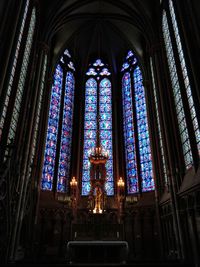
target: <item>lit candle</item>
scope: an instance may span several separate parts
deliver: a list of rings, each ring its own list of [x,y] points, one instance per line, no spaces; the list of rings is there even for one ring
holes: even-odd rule
[[[120,177],[117,184],[118,184],[118,186],[122,188],[123,186],[124,188],[124,180],[123,182],[122,177]]]

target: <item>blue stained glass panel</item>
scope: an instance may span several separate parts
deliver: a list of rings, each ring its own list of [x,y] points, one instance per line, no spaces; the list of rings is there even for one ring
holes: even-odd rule
[[[112,126],[110,122],[108,121],[100,121],[100,129],[105,130],[105,129],[110,130],[112,129]]]
[[[111,97],[109,96],[101,96],[101,104],[110,104],[111,102]]]
[[[102,113],[104,114],[100,115],[102,122],[103,120],[106,121],[111,121],[112,119],[112,115],[109,113]]]
[[[53,84],[51,97],[50,104],[49,116],[47,132],[46,145],[44,159],[44,163],[43,167],[42,176],[41,186],[42,190],[52,190],[53,181],[55,164],[56,151],[57,139],[58,125],[60,110],[61,93],[62,89],[63,73],[63,71],[60,65],[57,65],[54,75],[54,84]]]
[[[82,195],[88,195],[90,191],[90,163],[88,159],[90,149],[95,147],[96,143],[97,118],[97,83],[95,79],[91,78],[87,80],[86,85],[85,92],[86,90],[85,97],[85,108],[84,129],[84,139],[83,158],[83,162],[82,181]]]
[[[127,59],[128,59],[133,56],[135,55],[133,54],[132,50],[129,50],[127,55],[126,58]]]
[[[105,185],[105,189],[107,193],[107,195],[113,195],[114,193],[113,171],[113,160],[112,162],[113,155],[112,134],[112,106],[111,97],[112,93],[111,88],[111,83],[108,79],[104,78],[100,83],[99,92],[99,97],[100,119],[100,136],[101,146],[107,151],[109,155],[109,159],[106,165],[107,178],[108,180]]]
[[[109,103],[108,105],[106,104],[104,105],[100,105],[100,112],[103,113],[105,113],[103,112],[107,113],[111,112],[111,106]]]
[[[104,63],[100,60],[102,59],[97,59],[93,65],[96,66],[100,66],[100,67],[104,66]]]
[[[174,8],[172,0],[170,0],[169,3],[169,8],[172,20],[172,24],[175,36],[176,43],[178,51],[179,58],[181,66],[183,77],[184,78],[185,90],[187,95],[190,112],[194,130],[195,132],[196,141],[199,154],[200,156],[200,126],[198,122],[197,115],[197,111],[196,113],[194,101],[191,90],[191,86],[188,73],[188,68],[186,63],[183,49],[180,35],[177,20],[176,22],[176,17]],[[190,158],[188,155],[187,158]],[[181,92],[179,91],[178,91],[179,93]]]
[[[96,114],[94,113],[89,112],[88,114],[86,111],[85,116],[85,120],[88,121],[95,121],[96,119]]]
[[[93,88],[94,85],[92,81],[90,86],[92,86],[90,88],[86,88],[86,93],[87,95],[91,95],[96,96],[96,90],[94,86]]]
[[[177,70],[176,69],[175,57],[174,56],[172,44],[167,17],[166,11],[164,9],[163,11],[162,24],[162,28],[164,40],[166,51],[168,63],[173,92],[175,102],[175,106],[176,110],[180,134],[181,138],[183,151],[186,168],[190,168],[193,163],[193,159],[189,140],[189,136],[185,119],[185,115],[183,111],[183,104],[180,92],[180,87]]]
[[[84,136],[86,140],[87,139],[93,139],[93,141],[96,137],[96,131],[92,130],[87,130],[89,131],[86,131]]]
[[[103,95],[110,96],[111,96],[111,91],[109,87],[102,87],[99,93],[100,95],[105,96]],[[103,84],[106,85],[107,81],[106,83]]]
[[[131,78],[130,74],[127,72],[123,75],[122,82],[122,95],[123,107],[124,129],[124,141],[125,147],[126,165],[127,185],[127,189],[129,194],[138,192],[138,179],[137,170],[136,159],[135,150],[136,152],[135,143],[134,133],[133,114],[132,93],[131,82]]]
[[[138,134],[139,138],[138,139],[140,159],[141,170],[142,186],[142,192],[154,190],[154,182],[152,172],[152,167],[151,154],[149,138],[148,127],[147,114],[146,110],[145,97],[145,93],[142,81],[142,74],[140,68],[137,66],[133,73],[135,92],[135,101],[137,117],[137,124]]]
[[[90,178],[89,173],[89,171],[88,170],[84,170],[83,173],[83,178],[84,178],[86,174],[86,179],[85,179],[83,183],[82,181],[82,195],[88,195],[90,191],[90,185],[89,178],[90,180],[89,176]]]
[[[106,166],[107,170],[111,172],[113,162],[111,162],[113,161],[109,159],[106,164]]]
[[[101,76],[105,76],[103,75],[108,76],[112,73],[109,72],[107,68],[103,68],[101,72],[100,73]]]
[[[109,182],[108,181],[105,185],[105,189],[107,193],[107,195],[113,195],[114,194],[113,185],[113,181]]]
[[[67,48],[64,52],[64,55],[67,55],[70,59],[71,57],[71,56]]]
[[[85,121],[85,125],[88,130],[92,129],[96,129],[96,125],[97,127],[96,122],[97,121]]]
[[[91,75],[96,76],[97,74],[97,73],[94,68],[90,68],[86,74],[87,75]]]
[[[96,105],[94,104],[87,104],[86,102],[85,108],[87,111],[88,112],[94,112],[95,114],[96,110]]]
[[[90,190],[90,167],[88,158],[90,149],[96,146],[97,115],[97,91],[99,91],[99,120],[100,136],[101,146],[106,149],[109,155],[109,161],[106,166],[107,170],[107,181],[105,186],[107,195],[114,195],[113,174],[112,147],[112,121],[111,84],[109,80],[105,78],[100,81],[99,88],[97,88],[97,82],[94,78],[90,78],[86,83],[85,96],[85,108],[84,131],[83,165],[82,178],[82,195],[88,195]],[[102,76],[104,75],[108,76],[110,74],[107,68],[102,69],[102,71],[100,67],[104,65],[101,60],[95,60],[97,61],[93,64],[94,68],[90,68],[87,74],[92,76],[95,73]],[[95,79],[99,80],[101,78],[99,76]]]
[[[67,72],[66,78],[65,91],[64,104],[63,113],[62,130],[61,141],[60,154],[58,170],[57,185],[57,191],[60,192],[64,192],[68,191],[67,185],[68,186],[67,180],[68,181],[69,181],[70,169],[70,156],[71,148],[72,134],[73,118],[73,114],[74,92],[74,76],[72,72]]]
[[[106,131],[102,130],[100,133],[100,139],[104,140],[102,139],[107,140],[112,140],[112,136],[110,135],[109,131],[104,130]]]
[[[97,102],[96,96],[88,96],[86,100],[86,103],[91,104],[93,104]]]
[[[96,140],[95,139],[91,140],[93,139],[86,139],[85,142],[85,147],[87,150],[91,148],[95,147],[96,143]]]
[[[104,95],[106,91],[106,96],[111,95],[111,83],[109,79],[106,78],[102,80],[100,84],[100,88],[99,88],[100,90],[98,91],[100,91],[100,95]],[[101,93],[102,92],[104,92],[104,94]]]
[[[73,62],[69,62],[68,67],[73,70],[75,71],[75,68]]]
[[[105,149],[110,151],[111,149],[112,151],[112,139],[109,140],[103,139],[102,138],[101,143],[102,147]]]

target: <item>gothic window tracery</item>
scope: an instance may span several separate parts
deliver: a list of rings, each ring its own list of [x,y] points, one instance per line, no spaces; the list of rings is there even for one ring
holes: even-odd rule
[[[189,169],[194,163],[194,158],[195,154],[200,154],[200,131],[198,118],[197,113],[197,109],[195,108],[192,90],[190,80],[188,73],[188,67],[186,63],[181,37],[178,25],[176,18],[174,6],[172,0],[169,0],[167,8],[163,9],[162,20],[162,29],[169,70],[174,100],[178,123],[179,131],[182,147],[183,155],[186,169]],[[188,131],[188,126],[189,120],[192,122],[194,135],[196,140],[196,147],[192,147],[191,142],[192,137],[189,135],[191,135]]]
[[[83,156],[82,179],[82,195],[88,195],[90,191],[90,163],[88,157],[91,149],[95,147],[96,143],[97,125],[97,114],[99,114],[99,125],[100,145],[109,153],[109,158],[106,164],[106,178],[105,189],[108,195],[110,196],[114,194],[113,169],[113,155],[112,132],[112,96],[111,83],[108,78],[111,74],[108,69],[106,65],[100,60],[102,59],[97,59],[94,63],[90,65],[88,70],[86,74],[89,78],[86,82],[85,97],[85,107],[84,130],[84,137]]]
[[[142,74],[136,58],[133,52],[129,51],[127,55],[124,63],[122,66],[122,94],[123,116],[124,143],[126,166],[127,188],[128,194],[137,193],[140,191],[144,192],[154,190],[154,184],[152,167],[152,163],[150,143],[148,127],[146,104],[145,97],[145,93],[143,83]]]
[[[66,49],[58,64],[56,67],[54,74],[54,80],[52,88],[48,122],[46,142],[44,157],[44,161],[43,168],[41,186],[42,190],[52,190],[54,184],[56,192],[68,192],[68,188],[70,172],[71,160],[71,152],[72,134],[73,120],[74,98],[74,86],[75,88],[74,72],[75,68],[71,60],[71,56]]]
[[[27,79],[29,63],[31,54],[36,24],[36,7],[34,7],[30,10],[30,5],[29,0],[25,3],[24,11],[20,27],[19,28],[19,34],[17,40],[16,48],[14,54],[10,76],[3,107],[0,119],[0,140],[3,130],[6,121],[10,115],[7,113],[8,109],[12,110],[11,120],[8,126],[9,127],[8,132],[8,136],[6,136],[7,141],[7,145],[11,144],[15,139],[22,103],[25,91],[25,84]],[[24,50],[22,53],[22,61],[20,69],[19,76],[17,83],[17,88],[12,88],[15,86],[14,81],[16,74],[17,64],[18,66],[19,55],[21,52],[22,46],[21,46],[23,39],[25,43]],[[11,94],[15,98],[14,103],[10,103],[10,98]],[[24,34],[27,25],[28,31],[26,37]],[[30,21],[27,15],[30,12]]]

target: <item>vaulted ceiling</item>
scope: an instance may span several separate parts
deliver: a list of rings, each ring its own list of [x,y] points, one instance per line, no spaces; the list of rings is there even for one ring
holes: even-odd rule
[[[160,0],[40,0],[42,18],[41,23],[43,30],[43,38],[50,44],[53,62],[55,62],[66,47],[71,51],[72,55],[76,55],[78,62],[82,67],[86,66],[89,62],[95,58],[100,57],[104,59],[113,66],[114,71],[118,63],[116,60],[123,57],[127,49],[133,49],[138,57],[142,60],[145,51],[158,36],[158,29]]]

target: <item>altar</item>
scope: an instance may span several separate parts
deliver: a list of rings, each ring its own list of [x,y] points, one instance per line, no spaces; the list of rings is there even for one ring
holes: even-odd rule
[[[105,185],[107,180],[106,164],[109,158],[107,151],[101,147],[101,144],[99,130],[99,113],[97,119],[96,146],[90,149],[88,157],[90,169],[90,191],[88,197],[87,216],[87,220],[81,221],[77,213],[77,195],[76,197],[77,189],[77,183],[75,179],[71,181],[72,193],[72,199],[75,200],[74,205],[71,206],[74,207],[73,217],[71,241],[67,242],[67,258],[70,264],[82,264],[86,265],[95,264],[125,264],[128,256],[128,244],[123,238],[123,226],[116,210],[110,211],[107,206],[107,194]],[[118,200],[122,198],[122,194],[119,194],[121,190],[118,193]],[[119,188],[121,184],[124,188],[124,184],[121,178]]]
[[[125,241],[101,241],[95,240],[97,241],[69,241],[67,245],[67,260],[68,258],[70,264],[88,264],[86,265],[103,263],[108,264],[125,264],[127,259],[129,250],[128,247],[128,243]]]
[[[107,241],[119,241],[124,239],[123,223],[118,223],[116,215],[112,212],[112,213],[105,212],[107,213],[101,214],[88,214],[87,220],[75,222],[72,223],[71,232],[71,241],[92,241],[96,240]]]

